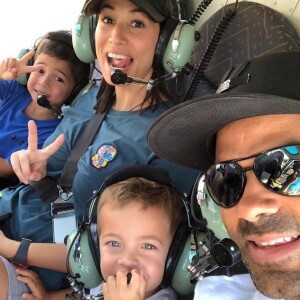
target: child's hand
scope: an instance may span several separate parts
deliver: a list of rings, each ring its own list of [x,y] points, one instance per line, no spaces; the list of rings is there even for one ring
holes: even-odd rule
[[[62,145],[64,141],[64,136],[60,135],[53,143],[42,149],[37,148],[38,141],[37,130],[36,124],[32,120],[28,122],[28,149],[24,150],[20,150],[15,152],[11,155],[11,162],[13,169],[15,173],[18,177],[21,182],[28,184],[30,180],[34,181],[38,181],[46,176],[46,167],[48,158],[56,152]]]
[[[17,277],[18,281],[22,282],[26,284],[27,284],[31,291],[31,293],[23,293],[21,297],[22,299],[31,300],[46,300],[50,299],[50,295],[45,288],[43,284],[43,283],[39,277],[34,271],[27,269],[16,268]]]
[[[25,54],[22,58],[18,59],[14,58],[8,58],[2,61],[0,65],[0,79],[7,80],[14,80],[19,76],[23,74],[43,69],[43,65],[39,65],[27,66],[28,61],[34,56],[35,52],[32,50]]]
[[[106,283],[103,284],[103,292],[105,300],[145,300],[145,292],[146,282],[142,274],[138,270],[134,269],[131,271],[132,275],[130,282],[127,285],[127,275],[128,271],[122,270],[117,272],[116,276],[109,276]]]

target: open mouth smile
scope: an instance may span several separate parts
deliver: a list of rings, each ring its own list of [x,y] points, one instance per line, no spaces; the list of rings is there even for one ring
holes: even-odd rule
[[[290,236],[288,237],[284,237],[269,241],[263,242],[254,241],[255,244],[259,247],[265,248],[266,247],[271,247],[281,245],[294,241],[299,237],[297,236]]]
[[[112,53],[110,51],[108,54],[108,62],[111,68],[114,69],[124,69],[130,65],[133,61],[134,60],[130,57],[124,55]]]
[[[295,235],[289,235],[281,237],[274,239],[265,240],[261,240],[249,239],[247,247],[249,251],[249,255],[250,255],[252,259],[258,263],[272,263],[281,261],[286,259],[290,257],[298,256],[300,252],[300,241],[299,236]]]

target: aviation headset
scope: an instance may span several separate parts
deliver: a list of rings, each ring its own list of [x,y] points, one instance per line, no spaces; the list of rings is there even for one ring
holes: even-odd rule
[[[99,198],[104,189],[113,184],[134,177],[141,177],[168,186],[173,187],[168,172],[164,169],[149,165],[134,165],[120,170],[107,177],[105,181],[100,188],[89,201],[89,212],[88,221],[82,223],[79,228],[68,236],[67,243],[68,254],[67,261],[67,267],[68,273],[86,288],[93,288],[99,285],[103,280],[100,268],[100,259],[97,230],[97,207]],[[191,248],[191,229],[188,222],[189,215],[189,211],[186,205],[186,201],[183,196],[183,204],[186,217],[184,221],[180,224],[173,238],[166,261],[164,275],[161,285],[164,288],[171,286],[180,294],[185,295],[191,294],[194,289],[194,283],[190,283],[190,276],[187,270],[192,255]],[[205,239],[202,234],[198,233],[200,239]]]
[[[197,216],[193,216],[195,220],[196,218],[198,223],[204,223],[207,228],[213,231],[215,236],[220,240],[225,238],[229,238],[228,233],[222,221],[220,212],[220,208],[211,198],[207,190],[205,183],[205,177],[204,172],[200,172],[195,182],[191,196],[192,207],[195,207],[194,203],[201,210],[197,212]]]
[[[237,244],[232,240],[230,238],[221,218],[220,209],[211,198],[206,188],[204,172],[200,172],[195,182],[191,195],[191,214],[195,221],[200,227],[202,232],[207,232],[208,243],[201,248],[205,250],[205,255],[199,252],[199,256],[194,256],[191,265],[188,267],[190,274],[192,280],[202,280],[204,277],[212,275],[223,275],[230,276],[250,273],[245,267],[241,260],[241,253]],[[200,243],[204,241],[200,239]]]
[[[69,47],[73,48],[72,38],[72,34],[71,31],[61,30],[57,31],[55,31],[49,32],[40,38],[35,41],[34,45],[33,50],[36,51],[41,43],[46,39],[47,39],[58,42],[58,43],[62,43],[68,46]],[[71,101],[75,99],[75,98],[83,88],[87,85],[89,81],[89,77],[87,77],[85,81],[85,79],[76,84],[67,100],[63,103],[67,105],[71,103]],[[22,85],[27,85],[27,82],[30,75],[30,73],[26,73],[28,74],[23,74],[17,78],[18,83]],[[18,58],[20,58],[33,49],[23,49],[19,52]],[[28,61],[27,65],[31,67],[34,63],[34,57],[33,57]]]
[[[160,33],[156,47],[154,56],[153,67],[157,69],[163,67],[168,73],[172,73],[174,70],[183,68],[189,61],[191,57],[195,47],[197,36],[194,26],[188,22],[182,21],[173,16],[168,16],[161,24],[161,28]],[[82,12],[79,16],[72,30],[73,46],[76,54],[80,60],[87,63],[92,61],[96,58],[95,43],[95,31],[99,17],[96,14],[89,16]],[[168,4],[171,5],[171,0]],[[150,2],[149,0],[144,1]]]

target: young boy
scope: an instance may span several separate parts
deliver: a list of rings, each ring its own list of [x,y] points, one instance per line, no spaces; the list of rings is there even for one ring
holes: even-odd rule
[[[10,161],[11,154],[16,151],[27,148],[28,131],[27,124],[29,120],[34,120],[38,127],[38,146],[40,149],[45,140],[54,130],[60,121],[53,112],[55,110],[59,112],[63,104],[72,100],[76,95],[79,90],[78,86],[82,88],[87,84],[89,80],[90,68],[89,64],[82,63],[77,57],[73,49],[71,32],[65,31],[56,31],[47,33],[35,46],[35,50],[30,51],[20,59],[10,58],[3,61],[0,65],[0,122],[1,126],[0,137],[0,188],[5,179],[9,181],[14,174]],[[38,104],[38,96],[45,95],[53,109],[46,109]],[[30,73],[26,86],[18,83],[17,77]],[[34,59],[34,62],[27,64]]]
[[[173,237],[183,217],[183,205],[182,194],[171,186],[149,180],[142,177],[134,177],[115,183],[107,187],[101,194],[97,211],[97,217],[100,257],[100,269],[105,283],[91,293],[98,294],[102,289],[105,300],[114,300],[169,299],[176,299],[176,294],[171,288],[161,289],[160,285],[163,279],[166,260]],[[36,297],[33,299],[65,299],[65,295],[71,291],[47,293],[42,286],[41,282],[34,272],[24,269],[17,269],[18,280],[28,285],[31,290],[31,295],[23,294],[22,299],[32,299],[29,297]],[[127,284],[127,273],[132,274],[131,281]]]

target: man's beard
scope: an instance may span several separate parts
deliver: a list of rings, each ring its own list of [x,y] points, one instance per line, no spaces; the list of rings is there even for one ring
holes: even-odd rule
[[[251,275],[253,281],[258,290],[265,295],[272,298],[282,298],[287,299],[293,297],[300,297],[300,257],[289,257],[279,262],[265,263],[256,263],[250,256],[248,252],[246,240],[248,235],[261,235],[271,233],[300,232],[300,226],[299,219],[292,215],[288,215],[273,214],[275,215],[260,218],[259,222],[255,224],[242,219],[238,226],[238,231],[236,236],[232,237],[237,243],[239,246],[242,254],[242,258]],[[292,265],[294,267],[288,267]]]
[[[243,257],[243,261],[245,265],[249,271],[254,284],[259,291],[266,296],[271,298],[282,299],[287,299],[293,297],[299,296],[300,300],[300,269],[293,271],[285,269],[282,263],[278,264],[273,264],[267,263],[263,265],[261,264],[257,264],[251,260],[250,262],[247,257]]]

